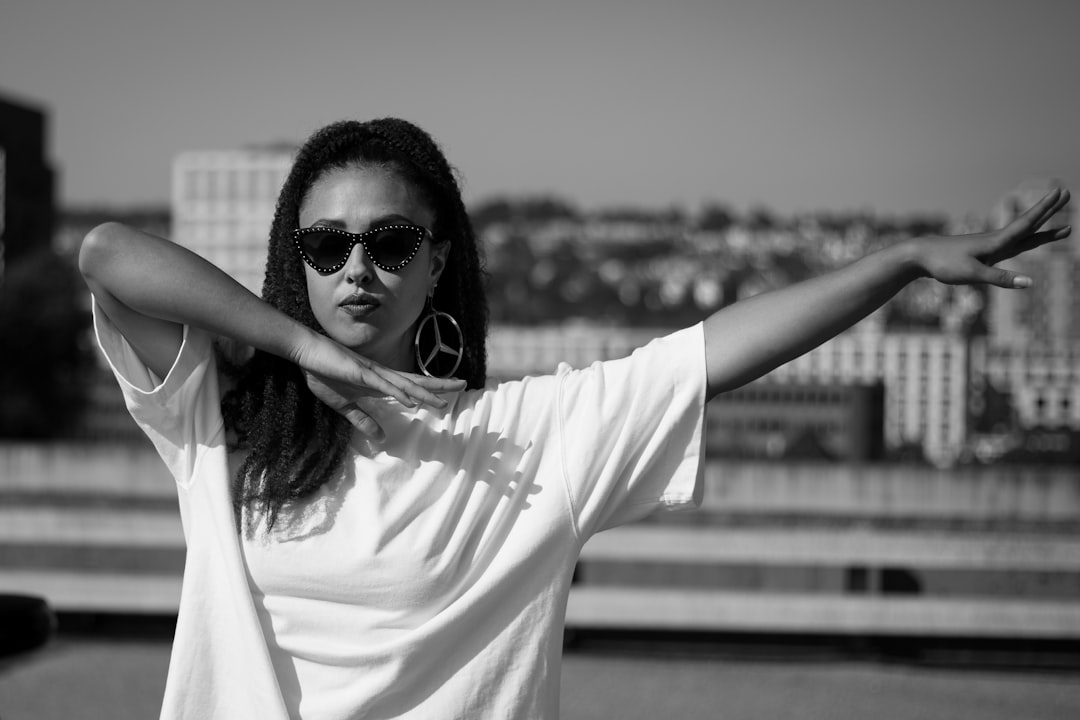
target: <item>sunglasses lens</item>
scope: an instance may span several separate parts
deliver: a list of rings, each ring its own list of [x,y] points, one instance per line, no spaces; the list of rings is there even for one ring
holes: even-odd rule
[[[406,264],[414,255],[423,237],[422,232],[414,228],[392,227],[375,231],[366,237],[366,249],[369,256],[373,261],[383,266],[391,268],[399,268]]]
[[[303,251],[313,265],[323,269],[329,269],[343,262],[350,247],[350,239],[342,235],[324,231],[305,232],[299,240]]]

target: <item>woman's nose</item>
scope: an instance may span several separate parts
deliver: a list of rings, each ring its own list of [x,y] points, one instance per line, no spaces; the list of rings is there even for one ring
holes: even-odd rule
[[[369,284],[375,278],[375,268],[361,243],[356,243],[352,248],[345,265],[346,279],[354,284],[361,285]]]

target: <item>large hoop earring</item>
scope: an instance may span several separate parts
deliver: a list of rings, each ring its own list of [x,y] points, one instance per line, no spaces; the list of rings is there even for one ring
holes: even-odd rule
[[[417,364],[422,373],[428,377],[439,378],[451,377],[460,365],[464,351],[464,336],[457,321],[448,313],[435,310],[432,303],[433,292],[428,296],[427,305],[428,313],[422,318],[417,328],[414,343],[414,347]],[[434,374],[431,369],[437,369],[442,362],[449,363],[449,358],[453,358],[453,364],[449,371],[442,374]],[[444,338],[444,332],[451,329],[456,337],[456,347],[452,344],[447,344]]]

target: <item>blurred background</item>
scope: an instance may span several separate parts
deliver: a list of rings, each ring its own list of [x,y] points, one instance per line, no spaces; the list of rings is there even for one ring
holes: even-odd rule
[[[399,2],[383,5],[194,0],[153,9],[133,0],[15,2],[4,6],[0,34],[0,593],[45,598],[56,626],[39,625],[41,608],[1,603],[0,717],[153,716],[159,705],[185,553],[169,477],[130,418],[89,331],[89,297],[74,267],[80,239],[100,221],[119,220],[192,248],[259,293],[267,233],[278,190],[299,143],[317,127],[341,118],[406,117],[432,132],[459,170],[490,277],[489,373],[499,380],[612,358],[743,298],[810,277],[908,237],[999,228],[1050,190],[1080,181],[1080,53],[1075,44],[1080,7],[1067,1],[870,3],[847,0],[731,2]],[[1066,717],[1080,708],[1080,234],[1014,261],[1036,284],[1023,292],[914,283],[860,325],[752,384],[719,398],[708,410],[705,506],[697,513],[663,515],[597,536],[585,548],[568,609],[563,717],[712,717],[722,697],[733,717]],[[43,647],[18,651],[21,626],[52,635]],[[1076,225],[1075,201],[1050,222]]]

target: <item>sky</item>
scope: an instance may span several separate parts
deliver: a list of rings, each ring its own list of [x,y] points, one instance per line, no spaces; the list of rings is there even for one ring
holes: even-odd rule
[[[167,203],[172,157],[181,151],[231,148],[277,141],[299,142],[321,125],[340,119],[400,115],[429,130],[461,173],[468,203],[498,195],[556,195],[587,209],[612,206],[681,207],[692,212],[715,200],[742,212],[761,205],[785,214],[821,210],[906,214],[984,215],[1003,194],[1026,179],[1048,177],[1080,183],[1080,3],[1075,0],[730,0],[467,0],[374,2],[269,0],[7,0],[0,12],[0,93],[49,111],[49,157],[58,170],[60,203],[67,206]]]

